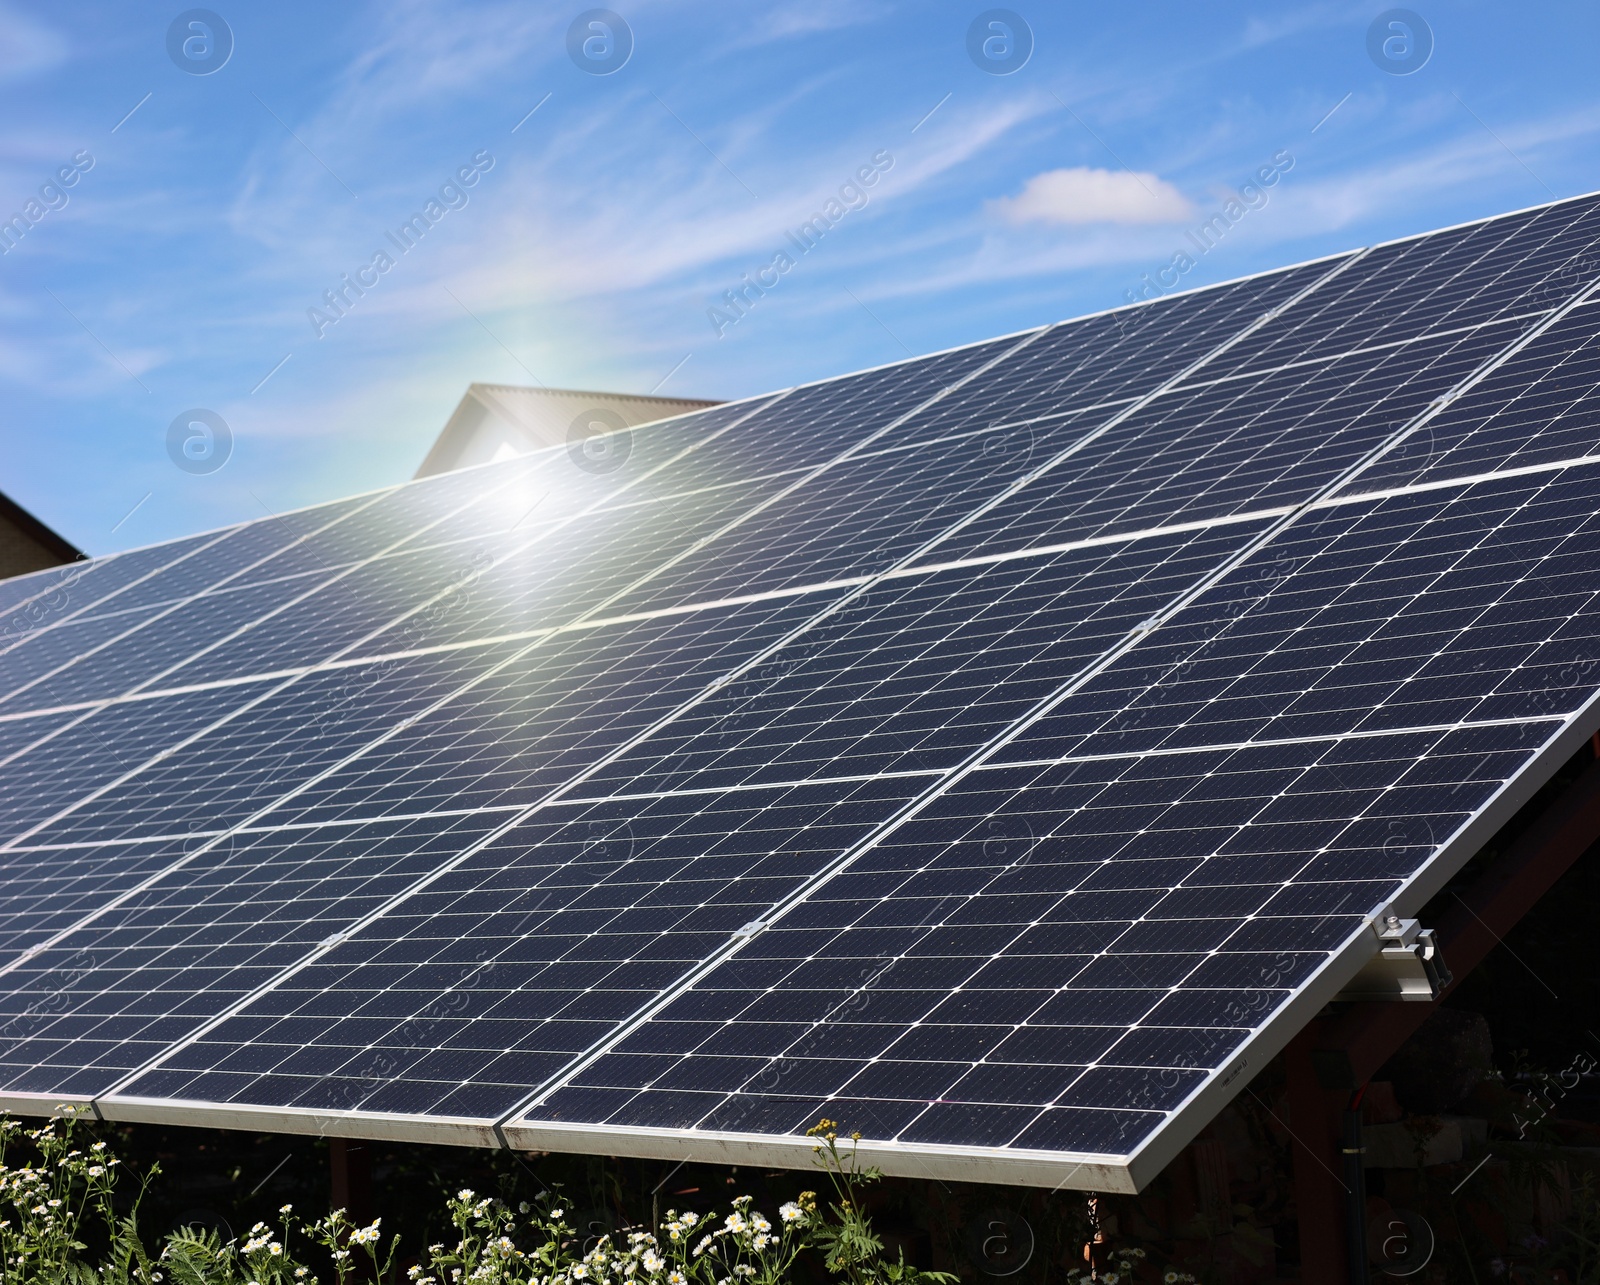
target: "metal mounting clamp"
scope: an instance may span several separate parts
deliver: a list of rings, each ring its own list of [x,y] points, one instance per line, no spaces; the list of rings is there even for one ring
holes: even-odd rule
[[[1385,912],[1377,917],[1371,927],[1378,944],[1377,952],[1336,998],[1341,1001],[1399,1001],[1432,1002],[1453,979],[1439,951],[1433,930],[1422,928],[1417,920],[1404,918],[1393,912]]]

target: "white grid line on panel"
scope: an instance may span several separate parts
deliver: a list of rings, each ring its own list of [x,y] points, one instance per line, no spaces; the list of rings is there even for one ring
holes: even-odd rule
[[[1441,725],[1441,730],[1447,732],[1462,727],[1501,725],[1535,726],[1553,721],[1562,725],[1554,737],[1546,739],[1545,750],[1564,738],[1571,741],[1570,729],[1583,723],[1584,713],[1576,710],[1571,716],[1560,715],[1543,718],[1534,717],[1502,720],[1465,720],[1459,724]],[[1512,791],[1514,783],[1520,782],[1520,789],[1525,793],[1539,783],[1527,769],[1527,765],[1543,754],[1546,750],[1531,751],[1523,766],[1501,786],[1486,808]],[[1276,741],[1263,738],[1258,741],[1242,743],[1238,748],[1259,748],[1265,745],[1299,743],[1341,743],[1346,740],[1363,738],[1361,732],[1346,736],[1335,736]],[[1142,759],[1152,751],[1133,751],[1123,754],[1111,754],[1081,757],[1090,758],[1119,758]],[[1215,747],[1200,744],[1173,752],[1179,754],[1203,754]],[[1405,735],[1410,729],[1397,728],[1366,734],[1381,736]],[[1023,765],[1014,763],[985,765],[999,770]],[[1061,762],[1074,762],[1079,756],[1062,757]],[[1493,531],[1479,539],[1493,539]],[[1587,704],[1591,710],[1595,702],[1591,701]],[[1501,805],[1502,814],[1508,805]],[[1434,878],[1442,877],[1435,872]]]
[[[1203,390],[1245,381],[1252,381],[1297,369],[1315,369],[1362,356],[1399,350],[1415,345],[1478,332],[1490,328],[1531,322],[1547,314],[1552,309],[1539,309],[1459,326],[1424,331],[1412,336],[1276,365],[1249,368],[1212,379],[1195,379],[1184,385],[1184,390]],[[1013,420],[1001,420],[983,428],[960,430],[906,446],[886,449],[884,455],[893,450],[921,450],[984,433],[998,433],[1035,426],[1055,420],[1088,417],[1097,412],[1123,407],[1145,395],[1138,394],[1108,399],[1063,411],[1052,411]]]
[[[179,742],[75,801],[72,805],[34,825],[7,844],[0,846],[0,852],[37,850],[38,845],[27,845],[26,840],[101,795],[272,697],[296,680],[296,676],[290,678],[212,722]],[[51,948],[112,910],[189,864],[232,833],[232,829],[220,832],[179,859],[65,927],[37,947],[34,953]],[[474,497],[435,520],[441,523],[473,503],[480,502],[481,497]],[[0,963],[0,976],[8,973],[24,961],[19,958]],[[511,478],[505,485],[515,485],[517,478]]]
[[[490,830],[449,861],[350,925],[339,938],[347,938],[425,889],[525,819],[583,782],[587,777],[714,693],[734,675],[726,673],[696,695],[672,710],[621,745],[530,804],[517,809],[506,822]],[[101,1096],[110,1096],[217,1027],[259,996],[311,965],[334,945],[320,946],[214,1018],[208,1020],[183,1040],[174,1043],[164,1052],[121,1079]],[[1019,343],[939,391],[893,421],[891,427],[946,396],[950,392],[1035,339],[1040,332],[1030,332]],[[402,730],[398,726],[362,749],[254,814],[251,821],[261,817]],[[836,604],[801,624],[733,672],[744,672],[764,662],[774,651],[836,609]],[[500,671],[513,660],[526,655],[531,648],[525,648],[490,672]],[[454,693],[429,708],[438,708],[459,693]],[[474,686],[489,674],[465,686]]]
[[[1332,494],[1426,423],[1442,406],[1460,396],[1592,294],[1600,284],[1597,280],[1494,356],[1484,361],[1446,396],[1423,411],[1251,541],[1208,576],[1158,612],[999,733],[829,866],[768,912],[763,921],[770,924],[787,914],[938,798],[993,757],[1003,747],[1047,715],[1160,626],[1236,569],[1325,497]],[[567,1083],[721,963],[737,954],[745,942],[735,939],[625,1021],[607,1037],[581,1055],[499,1122],[505,1128]],[[1337,271],[1314,282],[1298,299],[1354,262],[1348,259]],[[1270,318],[1263,318],[1229,342],[1230,348]],[[1274,311],[1279,315],[1291,305],[1287,304]]]
[[[306,673],[315,672],[315,666],[293,673],[281,683],[193,734],[181,742],[77,801],[73,805],[38,823],[9,843],[0,846],[0,852],[15,850],[28,838],[95,798],[157,762],[274,696]],[[239,827],[231,827],[186,855],[182,859],[59,932],[39,949],[45,949],[53,946],[105,913],[192,862]],[[503,489],[514,487],[522,479],[521,471],[516,471],[498,487],[471,497],[420,530],[402,537],[374,555],[372,560],[422,534]],[[683,457],[705,443],[730,431],[764,406],[779,398],[769,398],[755,402],[745,416],[736,418],[722,428],[698,440],[647,472],[618,488],[619,490],[636,485],[656,472]],[[396,623],[391,621],[353,642],[340,651],[353,650]],[[281,796],[252,814],[243,824],[247,824],[281,802]],[[449,586],[412,610],[424,610],[438,597],[452,591]],[[20,961],[14,960],[0,965],[0,975],[7,973]],[[342,765],[348,759],[338,762],[312,780],[319,780]],[[587,507],[570,515],[569,521],[575,521],[588,511]],[[402,726],[409,725],[410,720],[405,720]],[[312,783],[306,781],[301,788]]]
[[[1294,737],[1279,737],[1204,743],[1175,747],[1142,748],[1093,754],[1068,754],[1057,757],[1008,761],[983,765],[977,771],[1007,771],[1013,769],[1036,769],[1075,763],[1110,762],[1131,758],[1174,757],[1316,744],[1328,741],[1350,741],[1397,736],[1438,734],[1482,728],[1529,726],[1547,723],[1563,723],[1570,717],[1566,713],[1478,720],[1466,719],[1452,722],[1370,729]]]
[[[1200,989],[1188,985],[1188,981],[1208,959],[1224,952],[1218,948],[1204,951],[1191,950],[1182,953],[1195,956],[1194,965],[1183,975],[1158,985],[1146,983],[1144,988],[1150,990],[1152,1009],[1157,1002],[1157,991],[1170,995]],[[1500,531],[1516,520],[1517,515],[1534,504],[1538,498],[1536,493],[1525,496],[1520,504],[1506,512],[1495,526],[1482,532],[1456,554],[1454,561],[1459,562],[1470,558],[1474,550],[1494,541]],[[1121,961],[1123,968],[1131,968],[1131,957],[1124,958],[1116,952],[1117,943],[1149,917],[1149,911],[1132,917],[1131,922],[1097,950],[1085,953],[1085,960],[1111,959]],[[1357,738],[1331,734],[1312,738],[1299,738],[1274,742],[1246,743],[1239,748],[1248,749],[1263,748],[1263,744],[1312,744],[1333,748]],[[1324,848],[1305,854],[1306,862],[1300,869],[1284,876],[1265,881],[1283,890],[1303,884],[1305,871],[1319,859]],[[1262,795],[1251,800],[1256,809],[1242,820],[1232,818],[1228,824],[1248,827],[1276,802],[1276,796]],[[1564,724],[1568,716],[1562,715],[1551,719],[1485,720],[1481,725],[1465,719],[1460,726],[1493,725],[1533,725],[1553,721]],[[1189,886],[1196,873],[1183,868],[1177,862],[1173,873],[1179,880],[1164,890],[1169,893],[1176,891],[1179,883]],[[1094,756],[1101,759],[1121,759],[1133,764],[1141,763],[1147,755],[1135,751],[1121,755]],[[1320,758],[1298,765],[1297,774],[1302,777],[1321,769]],[[1183,753],[1190,755],[1203,755],[1214,751],[1214,747],[1199,743]],[[1254,911],[1237,917],[1237,922],[1243,927],[1259,917]],[[1389,737],[1408,734],[1404,729],[1390,729],[1380,734]],[[1456,725],[1446,725],[1435,735],[1440,737],[1456,730]],[[1102,1059],[1090,1058],[1084,1064],[1090,1068],[1102,1064]],[[1427,593],[1426,587],[1414,590],[1414,596],[1421,597]],[[1076,761],[1072,756],[1063,756],[1062,762],[1070,763]],[[1278,794],[1286,793],[1292,787],[1280,786]],[[991,767],[1013,767],[1017,764],[991,765]],[[991,876],[990,883],[999,878],[1000,872]],[[914,1119],[902,1127],[911,1128],[915,1123]],[[1028,787],[1020,787],[1019,793],[1026,794]],[[1128,1029],[1136,1029],[1140,1023],[1136,1021]],[[1438,573],[1441,577],[1449,572],[1447,568]],[[1312,790],[1307,797],[1314,797],[1316,792]],[[1150,891],[1161,891],[1158,885]],[[1016,929],[1022,933],[1026,925]],[[968,898],[979,894],[966,893]],[[1107,980],[1106,985],[1116,985]]]
[[[1585,213],[1585,199],[1555,201],[1529,210],[1460,225],[1456,229],[1444,229],[1421,236],[1404,238],[1371,247],[1374,252],[1401,245],[1409,247],[1405,253],[1388,257],[1393,281],[1383,294],[1368,299],[1359,312],[1364,320],[1375,320],[1380,333],[1389,323],[1382,314],[1382,304],[1400,297],[1410,305],[1417,292],[1417,275],[1408,254],[1427,240],[1444,237],[1453,230],[1467,230],[1468,234],[1444,256],[1436,255],[1424,264],[1430,271],[1421,297],[1423,302],[1449,297],[1450,289],[1462,281],[1473,283],[1465,297],[1477,297],[1502,279],[1535,260],[1547,247],[1561,242]],[[1258,358],[1279,344],[1293,341],[1303,328],[1313,349],[1350,324],[1348,295],[1331,300],[1258,354]],[[1565,207],[1578,217],[1554,228],[1542,227],[1542,239],[1526,249],[1518,261],[1504,266],[1500,274],[1482,283],[1483,263],[1539,223],[1545,212]],[[1518,214],[1536,214],[1491,244],[1467,246],[1474,236],[1486,230],[1499,234],[1498,222],[1517,218]],[[1336,322],[1329,330],[1319,330],[1318,323],[1329,316]],[[1553,273],[1556,264],[1546,268]]]
[[[882,426],[838,455],[814,466],[792,483],[767,497],[750,509],[694,542],[686,548],[618,590],[600,604],[597,610],[601,610],[662,575],[787,497],[803,489],[817,478],[836,467],[860,457],[875,454],[866,448],[891,433],[902,424],[940,401],[975,378],[1007,360],[1054,328],[1048,327],[1025,334],[1022,340]]]
[[[709,435],[685,450],[681,452],[671,460],[667,461],[657,468],[662,468],[666,467],[677,460],[682,458],[693,450],[725,432],[734,427],[739,423],[741,423],[743,418],[748,418],[749,415],[754,413],[759,410],[769,407],[782,398],[771,398],[769,399],[765,399],[752,405],[751,409],[746,412],[746,416],[741,418],[726,426],[721,430],[714,434]],[[319,773],[308,782],[303,784],[302,789],[306,788],[310,785],[325,778],[333,772],[337,770],[346,763],[359,756],[368,750],[388,739],[388,735],[380,736],[377,740],[368,742],[366,745],[359,749],[351,755],[339,761],[323,772]],[[404,720],[398,724],[392,729],[390,734],[396,733],[412,723],[422,715],[414,715],[411,718]],[[299,790],[295,791],[291,791],[290,795],[286,796],[281,796],[268,804],[264,810],[269,810],[273,807],[279,805],[287,798],[293,797]],[[919,409],[934,400],[943,395],[949,389],[941,389],[940,392],[935,394],[934,398],[930,399],[926,399],[915,409]],[[513,656],[490,672],[493,673],[503,669],[507,663],[509,663],[517,658]],[[454,693],[450,693],[443,700],[436,702],[434,706],[429,708],[436,708],[440,705],[451,699]],[[1003,353],[993,359],[993,361],[998,361],[1003,359],[1007,354]],[[595,503],[604,503],[613,497],[601,497],[603,498]],[[363,639],[352,645],[353,648],[362,644],[366,639]],[[275,693],[268,693],[262,698],[265,699]],[[1032,336],[1029,337],[1023,341],[1025,343],[1031,340]],[[373,635],[369,633],[366,638],[372,637]],[[1015,345],[1011,351],[1014,351],[1016,346],[1022,346],[1020,345]],[[253,815],[260,815],[260,812],[259,812]],[[48,821],[42,824],[49,824],[49,821]],[[614,497],[615,492],[611,493]],[[425,608],[427,604],[423,604]],[[302,671],[306,673],[310,671]],[[466,686],[470,686],[473,684],[469,684]],[[465,689],[457,689],[461,691]],[[71,932],[71,929],[66,930]],[[524,648],[524,655],[526,651]],[[57,818],[50,818],[53,820]],[[488,675],[479,677],[485,677]],[[386,627],[392,627],[392,623],[391,626]]]
[[[393,494],[398,488],[391,487],[373,493],[365,502],[343,510],[330,520],[308,531],[225,576],[217,583],[221,584],[250,572],[366,510],[370,506]],[[77,706],[62,707],[79,715],[21,746],[14,752],[0,759],[0,767],[76,728],[92,718],[94,714],[116,703],[115,699],[104,699]],[[225,542],[226,538],[244,528],[227,528],[215,539],[192,551],[195,555]],[[175,560],[130,583],[126,588],[131,588],[155,575],[183,562],[186,558]],[[19,711],[6,719],[19,721],[30,716],[42,716],[50,711]],[[197,593],[173,604],[169,610],[176,610],[202,594]],[[164,612],[147,618],[136,629],[168,613]],[[275,515],[264,522],[280,521],[280,515]],[[129,630],[118,637],[125,637],[137,630]],[[45,681],[50,675],[41,675],[39,681]],[[110,639],[104,645],[109,645],[118,639]],[[60,672],[64,665],[51,672]],[[0,844],[0,852],[6,847]]]
[[[671,712],[623,746],[607,755],[574,778],[525,810],[528,815],[579,784],[584,779],[613,759],[625,753],[641,740],[645,739],[720,688],[739,674],[763,663],[775,652],[799,635],[833,614],[843,605],[853,600],[872,583],[877,582],[875,577],[855,593],[849,594],[794,630],[788,635],[734,671],[709,685],[700,695]],[[498,830],[473,844],[454,861],[435,871],[410,890],[403,892],[359,923],[348,929],[346,935],[359,931],[364,924],[380,917],[402,901],[433,882],[487,843],[491,842],[502,830]],[[897,419],[867,440],[874,440],[883,433],[890,431],[899,423],[925,409],[993,365],[999,364],[1037,337],[1037,332],[1017,345],[998,355],[983,367],[978,368]],[[1262,315],[1241,330],[1237,331],[1220,345],[1214,348],[1208,356],[1221,352],[1257,327],[1264,324],[1301,298],[1322,281],[1335,275],[1349,264],[1347,260],[1339,264],[1331,271],[1305,287],[1286,303]],[[117,1087],[130,1082],[145,1071],[158,1066],[163,1059],[194,1040],[201,1038],[207,1031],[250,1002],[252,996],[196,1031],[186,1040],[170,1049],[119,1083]],[[283,975],[288,976],[308,965],[320,956],[320,952],[314,952]],[[931,545],[932,540],[911,553],[897,565],[905,565],[915,558],[924,554]],[[1197,362],[1191,364],[1173,378],[1180,379],[1199,367],[1208,357],[1203,355]],[[278,983],[283,978],[277,978],[257,990],[256,995]],[[519,816],[501,829],[509,829],[523,818]],[[821,473],[824,469],[817,469],[814,473]],[[846,456],[855,452],[847,451]],[[117,1092],[115,1087],[110,1092]],[[1169,380],[1163,387],[1173,381]]]
[[[1301,736],[1201,743],[1179,747],[1141,748],[1092,754],[1074,753],[1053,757],[980,764],[976,772],[1003,772],[1039,769],[1077,763],[1113,762],[1117,760],[1188,756],[1403,736],[1436,735],[1468,730],[1568,723],[1570,714],[1550,714],[1411,725]],[[223,838],[227,836],[362,827],[378,822],[399,824],[428,819],[523,811],[524,804],[499,804],[463,808],[448,808],[279,824],[240,824],[227,830],[206,830],[17,846],[9,851],[28,853],[138,847],[187,840]],[[656,791],[642,791],[553,800],[547,805],[553,809],[568,807],[586,808],[609,803],[763,791],[776,792],[819,786],[837,786],[889,779],[911,779],[941,775],[941,769],[931,768],[768,781]]]
[[[340,526],[401,489],[390,488],[376,493],[362,503],[337,514],[333,519],[307,531],[250,563],[227,574],[200,590],[163,604],[155,604],[151,612],[128,629],[70,657],[54,668],[38,675],[0,697],[0,708],[15,697],[50,679],[72,665],[133,635],[202,598],[305,544],[317,536]],[[192,552],[197,554],[216,545],[225,536],[281,520],[276,515],[245,527],[234,528],[214,541]],[[135,690],[182,666],[181,661],[137,685]],[[334,572],[324,583],[332,583],[348,569],[325,568],[323,572]],[[185,558],[159,568],[163,572],[181,563]],[[157,572],[153,572],[133,584],[143,583]]]
[[[1074,551],[1279,518],[1293,511],[1293,505],[1279,505],[1169,525],[1162,525],[915,566],[899,565],[881,572],[604,617],[583,616],[556,626],[473,638],[396,651],[335,657],[315,663],[178,686],[136,691],[106,699],[0,714],[0,725],[58,714],[172,697],[216,689],[513,643],[543,640],[563,633],[595,630],[758,603],[856,588],[874,581],[913,578],[1037,557],[1051,557]],[[1364,492],[1348,492],[1312,501],[1311,508],[1330,509],[1438,491],[1467,488],[1493,482],[1600,464],[1600,455],[1593,454]],[[25,752],[35,741],[15,752]]]

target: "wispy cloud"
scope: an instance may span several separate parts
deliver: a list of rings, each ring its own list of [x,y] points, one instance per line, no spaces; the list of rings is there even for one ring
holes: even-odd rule
[[[1253,15],[1246,20],[1238,44],[1244,49],[1256,49],[1298,36],[1308,31],[1343,26],[1360,30],[1376,11],[1347,1],[1346,3],[1318,3],[1302,4],[1270,16]]]
[[[0,82],[18,80],[52,70],[66,60],[69,47],[67,39],[58,31],[10,4],[0,4],[0,31],[5,32],[0,42]]]
[[[865,25],[889,15],[891,6],[866,0],[803,0],[803,2],[770,6],[756,19],[747,38],[750,44]]]

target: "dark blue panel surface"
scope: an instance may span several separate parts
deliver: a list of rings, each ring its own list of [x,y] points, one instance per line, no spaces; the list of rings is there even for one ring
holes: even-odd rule
[[[260,683],[207,690],[207,708],[215,712],[217,725],[178,749],[176,736],[160,748],[171,751],[158,760],[130,756],[125,766],[140,769],[116,787],[65,815],[40,832],[44,842],[93,842],[226,828],[239,823],[372,742],[376,737],[436,703],[509,654],[506,650],[478,649],[470,652],[371,662],[314,672],[287,684]],[[188,733],[203,731],[203,723],[185,728]]]
[[[1565,718],[1593,694],[1600,650],[1600,584],[1592,571],[1600,555],[1600,466],[1316,509],[1100,675],[1037,727],[1029,743],[1060,755],[1091,743],[1107,753],[1267,739],[1337,735],[1474,720]],[[1019,742],[1002,752],[1008,759],[1036,752]]]
[[[1146,406],[977,519],[925,556],[932,560],[1017,549],[1302,503],[1385,441],[1519,335],[1523,327],[1507,323],[1320,364],[1309,363],[1270,373],[1180,387]]]
[[[124,636],[134,634],[156,617],[160,609],[153,607],[65,620],[39,632],[0,656],[0,710],[7,713],[73,703],[69,699],[56,699],[54,676],[77,663],[98,668],[97,658]],[[126,682],[108,665],[102,685],[119,689],[113,695],[131,689],[131,681]],[[64,682],[61,691],[71,691]]]
[[[463,548],[460,572],[444,598],[387,630],[370,645],[387,651],[552,629],[583,617],[625,615],[631,608],[618,600],[628,587],[750,509],[779,484],[730,484],[654,501],[637,501],[599,510],[572,522],[536,529],[492,559]]]
[[[662,1122],[718,1131],[798,1133],[823,1114],[878,1140],[1128,1153],[1349,937],[1467,814],[1527,762],[1543,731],[1496,728],[1151,757],[1129,756],[977,772],[846,868],[528,1113],[528,1119],[619,1125]]]
[[[520,652],[485,680],[363,753],[356,759],[273,810],[275,824],[439,809],[514,808],[529,806],[594,764],[811,617],[828,600],[805,596],[559,634]]]
[[[0,978],[0,1082],[13,1091],[84,1094],[101,1092],[303,957],[320,940],[342,931],[461,852],[483,831],[486,822],[469,816],[360,827],[235,836],[117,903]]]
[[[1504,469],[1538,466],[1600,454],[1600,303],[1579,307],[1528,344],[1467,393],[1434,416],[1405,448],[1377,462],[1346,489],[1353,492],[1431,483]],[[1594,257],[1596,276],[1600,276],[1600,255]]]
[[[1600,261],[1593,252],[1600,241],[1600,198],[1586,197],[1376,247],[1313,295],[1266,326],[1216,363],[1218,372],[1269,367],[1513,316],[1539,312],[1559,306],[1600,275]]]
[[[147,579],[176,570],[210,548],[236,532],[212,533],[40,572],[0,582],[0,654],[41,629],[89,610],[113,610],[135,605]]]
[[[20,848],[0,853],[0,964],[9,963],[21,951],[34,949],[145,880],[155,876],[205,844],[211,836],[198,834],[179,840],[64,848]],[[0,1030],[0,1047],[7,1036]]]
[[[710,480],[748,479],[815,467],[862,445],[901,417],[966,378],[1019,343],[1021,336],[991,341],[797,388],[772,402],[728,432],[662,472],[652,481],[655,488],[692,489]],[[655,430],[644,430],[635,436],[643,439]]]
[[[130,1093],[302,1107],[493,1116],[508,1110],[576,1054],[597,1041],[904,802],[904,786],[879,782],[603,803],[552,809],[507,834],[133,1084]]]
[[[895,431],[896,441],[931,441],[953,433],[1067,414],[1094,405],[1124,402],[1150,393],[1256,321],[1267,310],[1281,305],[1337,267],[1333,260],[1181,294],[1132,308],[1059,324],[1012,357],[977,377]]]
[[[890,578],[809,629],[763,663],[589,778],[578,791],[589,797],[645,789],[711,788],[887,772],[931,772],[951,769],[1144,620],[1211,572],[1262,529],[1261,524],[1237,526],[1084,548],[1060,554],[953,568],[945,572]]]
[[[129,701],[51,719],[55,731],[0,765],[0,845],[12,842],[32,828],[84,800],[241,705],[263,690],[263,685],[245,685]]]
[[[907,557],[1093,427],[1094,420],[1085,419],[975,433],[935,446],[899,446],[861,453],[754,509],[737,525],[639,585],[616,603],[617,611],[647,611],[882,573]]]
[[[594,453],[565,445],[102,563],[0,597],[0,1085],[41,1094],[131,1094],[297,1111],[497,1119],[529,1104],[530,1121],[778,1136],[824,1115],[907,1147],[1129,1153],[1248,1050],[1299,987],[1332,994],[1331,959],[1432,862],[1499,790],[1521,798],[1600,685],[1600,464],[1573,461],[1598,449],[1593,307],[1578,309],[1448,406],[1444,399],[1588,283],[1600,205],[1589,197],[631,429]],[[1353,469],[1367,488],[1423,480],[1432,489],[1326,496]],[[1526,466],[1525,473],[1461,486],[1461,475]],[[1434,407],[1426,432],[1392,436]]]

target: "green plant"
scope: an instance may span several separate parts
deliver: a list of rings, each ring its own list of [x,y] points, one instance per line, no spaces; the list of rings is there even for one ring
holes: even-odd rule
[[[160,1281],[138,1236],[134,1214],[118,1216],[111,1205],[120,1163],[100,1141],[85,1149],[73,1145],[77,1112],[65,1111],[59,1118],[27,1131],[14,1118],[0,1118],[0,1271],[4,1285],[23,1285],[27,1282],[107,1282],[111,1285]],[[95,1235],[106,1243],[102,1264],[96,1269],[83,1262],[84,1235]]]
[[[1110,1256],[1113,1261],[1111,1266],[1096,1273],[1086,1267],[1070,1269],[1067,1273],[1067,1280],[1076,1284],[1096,1281],[1103,1285],[1118,1285],[1118,1281],[1129,1278],[1146,1255],[1143,1249],[1135,1247],[1112,1249]],[[1197,1278],[1187,1273],[1169,1269],[1163,1278],[1165,1285],[1195,1285]]]
[[[956,1285],[956,1277],[886,1259],[862,1199],[862,1189],[882,1177],[876,1169],[860,1167],[854,1143],[841,1150],[835,1124],[824,1120],[810,1132],[835,1197],[823,1208],[812,1191],[782,1204],[769,1219],[747,1195],[734,1198],[725,1213],[668,1210],[660,1226],[585,1238],[571,1225],[560,1193],[546,1192],[534,1208],[460,1190],[446,1202],[455,1243],[429,1245],[407,1273],[414,1285],[785,1285],[801,1253],[817,1250],[826,1269],[847,1285]],[[297,1218],[291,1205],[281,1206],[274,1226],[258,1221],[240,1242],[211,1230],[181,1229],[167,1235],[158,1255],[150,1258],[137,1231],[137,1209],[146,1188],[142,1185],[128,1213],[118,1214],[112,1204],[120,1165],[102,1141],[81,1149],[74,1144],[77,1113],[66,1111],[33,1131],[0,1116],[0,1204],[0,1274],[0,1285],[320,1285],[348,1285],[353,1278],[390,1281],[400,1237],[381,1247],[380,1222],[358,1227],[341,1209],[313,1222]],[[320,1277],[306,1258],[328,1264]],[[17,1149],[27,1153],[23,1163],[12,1163]]]
[[[881,1279],[897,1285],[956,1285],[958,1278],[948,1273],[922,1271],[904,1261],[903,1250],[892,1264],[882,1261],[883,1243],[873,1230],[861,1196],[861,1188],[881,1181],[882,1174],[876,1167],[861,1168],[858,1155],[859,1132],[850,1134],[848,1153],[840,1150],[838,1123],[824,1118],[806,1132],[817,1141],[814,1151],[833,1188],[835,1199],[827,1208],[833,1219],[812,1217],[812,1242],[822,1251],[824,1267],[832,1274],[843,1276],[850,1285],[868,1285]],[[802,1198],[812,1196],[812,1210],[815,1214],[814,1193],[802,1193]]]

